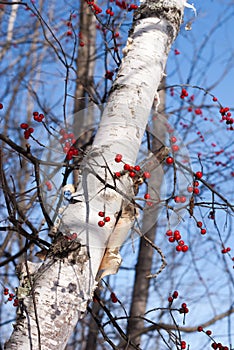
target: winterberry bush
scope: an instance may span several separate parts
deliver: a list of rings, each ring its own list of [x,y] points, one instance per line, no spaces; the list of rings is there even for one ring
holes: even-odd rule
[[[91,214],[86,216],[93,234],[88,237],[91,248],[97,244],[96,236],[115,230],[122,236],[118,225],[125,225],[129,230],[127,238],[119,242],[113,257],[107,250],[117,242],[112,236],[100,269],[97,287],[88,306],[86,316],[76,326],[66,349],[217,349],[230,350],[234,347],[233,332],[233,271],[234,263],[232,230],[234,206],[233,189],[234,165],[232,98],[232,43],[229,37],[233,18],[231,7],[220,4],[218,0],[199,3],[186,9],[179,37],[173,45],[159,88],[155,95],[136,161],[131,163],[132,146],[129,142],[129,154],[123,151],[124,147],[120,142],[116,152],[107,157],[101,154],[97,163],[92,147],[109,97],[124,86],[125,82],[118,83],[123,65],[132,49],[132,21],[141,18],[145,6],[135,1],[81,1],[76,5],[63,2],[0,2],[1,32],[1,84],[0,99],[1,151],[0,155],[1,211],[0,231],[1,257],[1,338],[5,341],[10,335],[16,314],[23,319],[27,313],[26,298],[31,295],[39,335],[42,326],[36,317],[40,310],[33,291],[33,263],[40,263],[42,269],[48,259],[61,263],[69,257],[71,265],[81,264],[82,259],[74,253],[79,247],[80,230],[61,230],[64,212],[68,206],[77,205],[85,199],[86,207],[99,195]],[[77,287],[73,279],[63,288],[59,272],[49,295],[53,311],[50,319],[52,327],[61,311],[53,298],[61,284],[65,302],[69,304]],[[99,184],[94,197],[87,200],[88,194],[78,192],[85,162],[89,164],[89,170]],[[130,105],[139,97],[123,95],[112,110],[112,118],[123,117],[114,115],[122,102]],[[118,210],[112,210],[107,197],[114,194],[125,204]],[[131,139],[137,138],[128,119],[125,124]],[[117,134],[122,128],[114,123],[110,134]],[[141,75],[143,63],[130,74]],[[84,215],[80,211],[73,216],[82,221]],[[121,245],[122,265],[118,250]],[[207,9],[212,13],[212,17],[206,15]],[[131,222],[123,221],[131,216]]]

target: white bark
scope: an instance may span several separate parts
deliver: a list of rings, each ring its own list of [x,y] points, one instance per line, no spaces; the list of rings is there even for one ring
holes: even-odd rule
[[[135,23],[132,34],[124,51],[123,62],[116,79],[91,151],[85,159],[81,168],[82,172],[77,192],[73,194],[73,199],[80,201],[73,204],[69,204],[62,214],[60,230],[64,235],[74,237],[74,232],[78,235],[77,240],[68,240],[62,237],[60,245],[56,245],[51,253],[42,265],[34,267],[36,272],[31,275],[31,283],[28,282],[28,277],[20,282],[28,286],[28,293],[26,297],[21,295],[26,312],[25,317],[20,319],[5,349],[14,349],[21,350],[38,349],[45,350],[52,349],[61,350],[65,347],[73,328],[86,309],[87,302],[89,301],[96,286],[95,280],[100,266],[102,275],[116,272],[121,260],[118,252],[119,248],[125,239],[134,217],[130,203],[133,196],[131,180],[126,176],[121,180],[114,180],[112,173],[121,169],[121,165],[114,162],[115,154],[121,153],[125,162],[134,166],[153,101],[163,74],[169,49],[178,32],[182,18],[183,8],[185,4],[185,0],[158,1],[145,1],[138,13],[138,19]],[[111,220],[103,227],[98,227],[98,211],[105,211]],[[115,228],[116,218],[122,206],[123,214]],[[68,254],[66,245],[70,242],[74,247]],[[75,247],[78,241],[82,244],[82,248]],[[61,243],[63,239],[66,244]]]

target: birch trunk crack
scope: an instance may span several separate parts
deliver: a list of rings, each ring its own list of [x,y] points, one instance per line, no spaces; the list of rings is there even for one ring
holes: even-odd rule
[[[181,23],[184,6],[186,2],[182,0],[143,1],[134,17],[134,24],[126,46],[123,51],[124,57],[113,87],[91,150],[83,162],[77,190],[73,195],[73,204],[69,204],[63,212],[59,229],[64,236],[72,238],[76,234],[77,247],[70,249],[65,245],[60,254],[50,254],[42,265],[30,264],[27,269],[23,267],[21,273],[20,303],[24,314],[19,316],[10,340],[5,344],[5,349],[30,350],[64,349],[74,327],[79,319],[85,312],[88,301],[92,298],[93,292],[97,285],[96,278],[100,265],[105,262],[102,274],[109,269],[108,273],[116,273],[121,260],[118,251],[134,221],[134,216],[132,210],[126,215],[127,210],[134,195],[131,180],[127,175],[121,180],[114,179],[113,173],[120,170],[120,165],[114,161],[115,154],[121,153],[125,162],[134,165],[136,160],[155,95],[163,75],[168,53],[172,43],[177,35]],[[97,225],[98,217],[97,212],[104,209],[110,218],[110,222],[101,228]],[[125,215],[116,223],[116,219],[121,210]]]

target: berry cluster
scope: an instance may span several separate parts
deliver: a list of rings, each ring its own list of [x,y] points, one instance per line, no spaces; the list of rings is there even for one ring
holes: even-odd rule
[[[45,184],[47,188],[47,191],[51,191],[53,187],[51,182],[50,181],[46,181]]]
[[[65,131],[67,130],[61,129],[59,133],[62,136],[59,141],[62,145],[63,147],[63,151],[66,155],[66,160],[70,161],[73,157],[78,156],[78,150],[74,145],[76,141],[73,133],[69,133]]]
[[[183,99],[188,96],[188,94],[187,90],[183,88],[181,91],[180,98]]]
[[[181,349],[186,349],[186,345],[187,346],[185,341],[182,340],[180,346],[181,344]]]
[[[179,55],[180,53],[181,52],[177,49],[174,49],[174,53],[175,55]]]
[[[231,248],[229,247],[225,248],[224,248],[221,250],[222,254],[225,254],[231,251]]]
[[[7,302],[8,301],[13,301],[13,305],[14,307],[18,307],[19,303],[19,301],[17,297],[12,293],[9,293],[9,289],[8,288],[4,288],[4,290],[3,294],[6,296],[8,296]]]
[[[110,15],[111,17],[114,16],[114,11],[113,13],[112,8],[108,8],[106,11],[106,14]]]
[[[187,305],[186,303],[182,303],[181,305],[181,309],[180,307],[179,311],[181,314],[185,314],[189,312],[189,308],[188,310]]]
[[[174,300],[178,298],[179,294],[178,291],[174,291],[172,295],[168,297],[168,301],[170,305],[171,306]],[[187,305],[186,303],[182,303],[181,305],[181,309],[180,307],[179,312],[185,314],[189,312],[189,308],[188,310]],[[186,349],[186,345],[187,346],[185,341],[181,340],[180,344],[181,348],[182,349]]]
[[[171,243],[177,242],[179,244],[176,247],[176,251],[181,252],[179,251],[186,252],[187,252],[189,248],[181,238],[181,235],[179,230],[175,230],[173,233],[173,231],[169,229],[168,231],[167,229],[166,236],[170,237],[168,239],[168,241]]]
[[[114,174],[116,178],[119,178],[125,174],[128,174],[130,178],[134,179],[134,183],[136,181],[137,184],[140,185],[144,182],[147,184],[146,180],[150,178],[151,176],[150,172],[146,171],[143,171],[139,165],[131,166],[130,164],[124,163],[123,163],[121,154],[116,154],[115,158],[115,162],[120,163],[121,161],[124,165],[123,164],[123,169],[122,171],[118,171]],[[151,198],[150,193],[146,192],[144,196],[144,199],[148,200]],[[152,206],[152,202],[148,201],[147,200],[147,204],[150,206]]]
[[[44,118],[44,114],[37,112],[33,112],[33,116],[34,120],[38,122],[42,122],[45,117]]]
[[[107,70],[105,74],[105,78],[112,81],[113,79],[114,72]]]
[[[98,215],[103,218],[102,220],[98,221],[98,226],[100,227],[102,227],[106,224],[104,223],[110,222],[110,217],[105,215],[105,212],[103,211],[99,211]]]
[[[175,203],[185,203],[186,201],[187,200],[185,196],[175,196],[174,199]]]
[[[24,137],[25,139],[29,139],[31,135],[34,131],[34,128],[30,127],[29,126],[27,123],[21,123],[20,128],[24,130]]]
[[[222,344],[223,343],[218,342],[218,343],[213,339],[211,335],[212,335],[212,331],[210,330],[206,330],[205,332],[202,326],[199,326],[197,329],[198,332],[202,332],[206,334],[213,342],[211,343],[211,347],[212,349],[225,350],[229,350],[229,347]]]
[[[170,139],[171,144],[171,148],[173,152],[175,152],[179,151],[179,146],[175,143],[177,142],[177,138],[174,136],[173,135]]]
[[[205,232],[207,232],[205,228],[202,227],[203,225],[201,221],[197,221],[197,227],[201,229],[201,234],[203,235],[207,233]]]
[[[168,298],[168,302],[171,304],[174,300],[175,299],[177,299],[179,295],[178,291],[174,291],[171,297],[170,295]]]
[[[110,297],[112,302],[114,303],[118,302],[118,299],[115,293],[113,292],[111,292]]]
[[[187,187],[187,191],[190,193],[194,193],[192,194],[197,195],[201,192],[200,191],[198,187],[200,183],[198,183],[200,182],[196,180],[193,182],[193,186],[191,186],[191,185]]]
[[[198,188],[200,184],[198,180],[202,178],[203,177],[203,173],[201,171],[197,171],[195,174],[195,179],[193,183],[193,186],[189,186],[188,185],[187,190],[189,193],[193,193],[194,195],[198,195],[200,192],[199,188]]]
[[[99,6],[94,3],[94,1],[88,1],[86,0],[86,2],[90,7],[94,14],[98,15],[99,14],[103,11],[102,10]]]
[[[84,47],[85,45],[84,41],[82,40],[83,36],[81,32],[80,31],[78,35],[79,39],[79,45],[80,47]]]
[[[226,121],[227,126],[228,125],[232,125],[234,123],[234,119],[231,117],[232,115],[230,111],[230,108],[228,107],[223,107],[225,108],[221,107],[219,111],[221,115],[221,119],[222,121]]]
[[[127,173],[128,173],[131,178],[133,178],[138,175],[139,176],[143,176],[144,179],[147,179],[151,177],[151,175],[150,173],[146,171],[142,173],[141,168],[139,165],[132,166],[126,163],[124,163],[123,168],[123,170],[119,172],[115,172],[115,177],[119,178],[120,177]],[[122,155],[120,154],[116,154],[115,158],[115,162],[119,163],[122,162]]]
[[[120,1],[116,0],[115,3],[120,9],[124,10],[128,10],[129,12],[133,10],[135,10],[139,7],[137,5],[133,4],[127,4],[126,1]]]
[[[30,128],[28,123],[21,123],[20,126],[20,128],[24,130],[24,137],[25,139],[29,139],[31,135],[34,131],[34,128],[31,127]],[[38,122],[42,122],[45,117],[44,118],[44,114],[37,112],[33,112],[33,119]]]

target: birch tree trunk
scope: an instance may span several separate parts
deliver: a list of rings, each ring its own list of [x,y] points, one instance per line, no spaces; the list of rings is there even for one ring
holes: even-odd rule
[[[43,350],[54,349],[59,350],[64,348],[74,327],[78,321],[85,313],[87,305],[97,284],[96,277],[116,272],[121,261],[118,251],[126,236],[134,220],[132,179],[126,175],[119,180],[114,178],[113,173],[120,170],[120,165],[114,161],[115,154],[121,153],[125,162],[134,166],[153,101],[163,74],[168,53],[180,27],[185,0],[160,0],[158,1],[144,1],[134,15],[133,27],[124,52],[124,56],[122,64],[112,88],[92,149],[85,158],[80,170],[79,185],[71,203],[66,207],[62,214],[60,229],[62,234],[58,234],[45,261],[39,265],[29,263],[23,266],[19,270],[21,284],[18,293],[21,309],[10,340],[5,344],[5,349],[15,349],[19,350],[38,349]],[[98,226],[98,210],[104,210],[111,220],[103,227]]]

